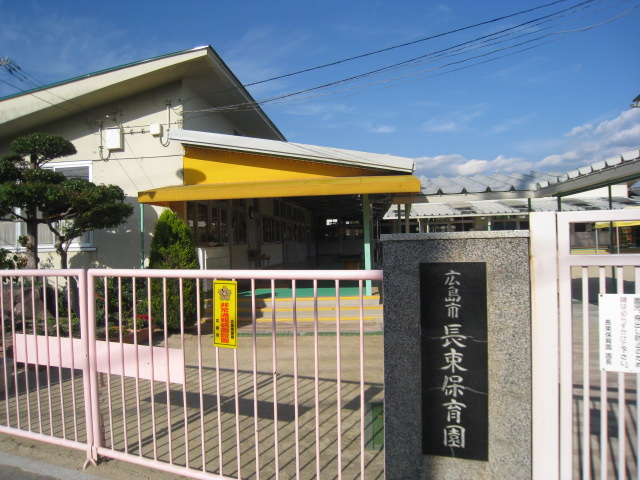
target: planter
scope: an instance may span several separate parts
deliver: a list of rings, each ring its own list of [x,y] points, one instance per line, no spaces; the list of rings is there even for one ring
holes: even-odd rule
[[[130,330],[127,334],[122,335],[122,343],[133,344],[137,342],[137,344],[149,344],[149,338],[152,333],[152,329],[149,327],[145,327],[134,331]]]

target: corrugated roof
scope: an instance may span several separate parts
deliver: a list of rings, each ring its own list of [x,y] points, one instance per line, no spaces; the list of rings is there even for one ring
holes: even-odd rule
[[[454,201],[443,203],[424,203],[412,204],[410,212],[410,218],[428,218],[501,215],[520,215],[529,213],[529,199],[522,198],[520,199],[469,201]],[[609,210],[609,198],[565,198],[561,200],[562,211]],[[558,211],[558,201],[554,198],[547,197],[530,199],[532,212]],[[612,197],[612,209],[619,209],[640,207],[640,198]],[[398,219],[398,205],[391,208],[385,215],[386,220]]]

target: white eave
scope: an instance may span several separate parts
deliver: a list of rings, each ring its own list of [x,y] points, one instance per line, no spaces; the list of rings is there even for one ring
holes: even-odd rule
[[[135,95],[169,83],[191,77],[196,78],[216,78],[219,83],[217,90],[224,92],[225,97],[223,104],[248,103],[255,104],[251,96],[211,47],[204,46],[115,67],[0,99],[0,137],[9,137],[50,122],[115,101]],[[258,115],[265,124],[265,135],[276,138],[285,139],[261,108],[256,105],[251,112]]]
[[[318,146],[240,136],[228,135],[205,132],[181,130],[170,130],[169,139],[180,142],[184,145],[188,145],[209,148],[268,156],[273,156],[306,161],[335,164],[343,166],[355,167],[402,173],[413,173],[415,166],[414,160],[410,158]]]

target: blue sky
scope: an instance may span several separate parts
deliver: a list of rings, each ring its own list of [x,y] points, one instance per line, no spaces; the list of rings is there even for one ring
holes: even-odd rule
[[[46,84],[126,63],[208,44],[214,48],[242,82],[247,84],[406,43],[416,43],[332,66],[248,87],[257,101],[319,86],[421,57],[423,61],[360,80],[262,105],[289,141],[410,157],[416,159],[418,174],[428,176],[519,171],[565,171],[640,147],[640,109],[629,109],[630,102],[640,93],[639,39],[640,0],[613,0],[567,1],[472,28],[464,28],[550,3],[543,0],[523,2],[485,0],[427,1],[300,1],[286,0],[229,2],[182,0],[88,2],[73,0],[0,0],[0,57],[9,57],[31,77]],[[28,87],[0,68],[0,96],[17,92],[5,82],[24,88]]]

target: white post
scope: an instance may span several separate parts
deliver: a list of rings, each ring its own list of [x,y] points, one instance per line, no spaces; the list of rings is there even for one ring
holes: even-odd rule
[[[532,463],[533,480],[560,480],[559,411],[559,373],[558,276],[556,219],[556,212],[531,212],[530,218],[531,283],[532,297]]]
[[[365,270],[372,270],[372,253],[371,230],[371,211],[369,199],[369,195],[367,194],[362,195],[363,219],[364,253],[364,266]],[[365,295],[372,296],[372,282],[368,279],[365,283]]]

